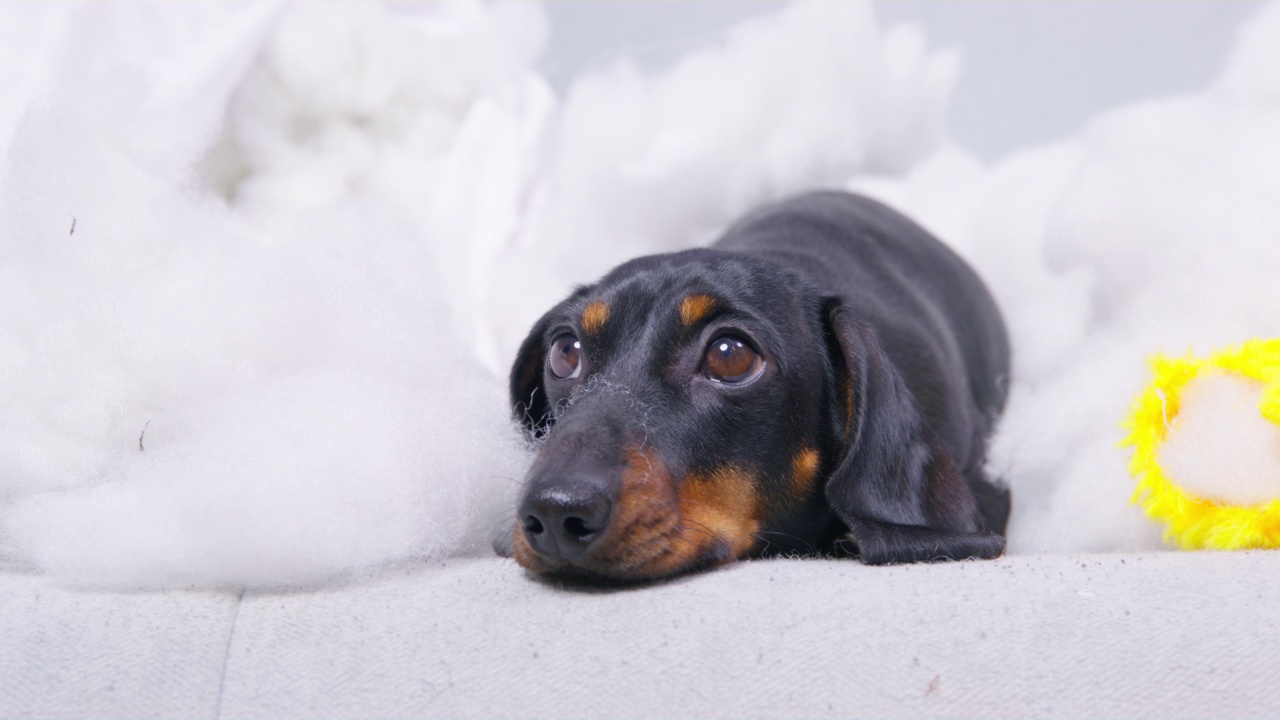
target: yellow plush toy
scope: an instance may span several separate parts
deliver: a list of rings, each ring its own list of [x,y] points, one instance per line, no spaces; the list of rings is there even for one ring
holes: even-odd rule
[[[1220,373],[1261,387],[1260,416],[1280,426],[1280,339],[1250,341],[1215,353],[1206,358],[1155,356],[1150,360],[1155,380],[1136,398],[1125,426],[1130,432],[1123,444],[1135,448],[1129,468],[1139,484],[1134,496],[1149,516],[1166,524],[1165,538],[1187,549],[1228,549],[1280,547],[1280,493],[1267,498],[1253,495],[1246,504],[1222,496],[1232,493],[1217,492],[1218,497],[1192,490],[1186,483],[1171,480],[1161,462],[1161,450],[1183,406],[1184,390],[1192,381]]]

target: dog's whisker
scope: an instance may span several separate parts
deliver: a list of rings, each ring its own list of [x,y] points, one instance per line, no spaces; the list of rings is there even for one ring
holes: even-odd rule
[[[685,519],[683,522],[685,527],[689,529],[700,533],[713,540],[717,540],[721,539],[719,535],[714,532],[704,524],[693,520]]]
[[[766,544],[766,551],[768,546],[772,544],[764,535],[774,535],[796,541],[807,548],[809,554],[814,555],[820,554],[819,549],[812,543],[797,535],[778,531],[760,530],[752,535]]]

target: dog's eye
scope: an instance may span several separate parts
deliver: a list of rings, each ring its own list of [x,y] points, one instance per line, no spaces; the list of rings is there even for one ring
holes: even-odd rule
[[[581,343],[574,335],[567,333],[559,336],[552,344],[549,352],[548,361],[551,372],[558,379],[568,379],[577,377],[581,371]]]
[[[757,352],[742,339],[731,335],[718,337],[708,346],[704,361],[704,372],[706,376],[715,381],[732,384],[742,384],[755,379],[763,372],[764,362]]]

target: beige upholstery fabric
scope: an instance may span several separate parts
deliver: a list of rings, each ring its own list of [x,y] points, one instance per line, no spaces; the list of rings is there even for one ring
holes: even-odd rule
[[[370,717],[672,717],[1002,716],[1265,717],[1280,714],[1280,601],[1280,553],[1247,553],[1010,557],[992,562],[871,568],[849,561],[767,561],[747,563],[657,586],[621,591],[568,591],[530,580],[508,560],[458,560],[385,575],[345,587],[292,593],[100,594],[59,589],[36,577],[0,575],[0,716]]]

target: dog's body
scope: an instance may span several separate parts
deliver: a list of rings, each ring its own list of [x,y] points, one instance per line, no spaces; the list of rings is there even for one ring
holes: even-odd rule
[[[562,302],[539,321],[519,352],[510,385],[517,415],[543,443],[523,489],[511,548],[518,562],[534,572],[625,579],[653,579],[746,556],[777,552],[826,552],[848,537],[865,563],[996,557],[1003,549],[1009,497],[983,475],[986,442],[1005,400],[1010,352],[997,307],[976,275],[952,252],[914,223],[879,203],[853,195],[828,192],[806,195],[762,209],[734,225],[713,247],[631,260]]]

